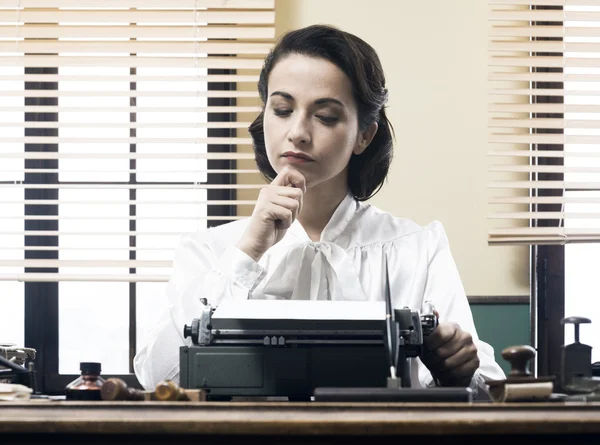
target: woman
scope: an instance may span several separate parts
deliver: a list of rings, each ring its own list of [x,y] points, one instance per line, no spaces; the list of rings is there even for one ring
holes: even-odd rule
[[[394,307],[422,308],[424,301],[430,300],[439,312],[441,324],[426,340],[425,350],[413,370],[413,386],[469,386],[475,389],[485,387],[485,379],[501,379],[505,376],[494,360],[492,348],[478,339],[465,293],[442,225],[436,221],[424,227],[361,203],[380,189],[386,177],[392,157],[392,129],[385,112],[387,97],[384,74],[377,54],[368,44],[355,36],[327,26],[311,26],[284,35],[265,60],[258,86],[264,109],[250,127],[258,168],[272,182],[262,189],[251,217],[184,237],[175,257],[173,274],[168,291],[170,310],[135,359],[135,372],[144,387],[153,388],[162,378],[178,379],[179,347],[187,342],[182,337],[183,325],[202,312],[199,298],[206,298],[214,306],[224,299],[323,299],[357,301],[383,300],[386,282],[382,277],[385,257],[389,270],[389,283]]]

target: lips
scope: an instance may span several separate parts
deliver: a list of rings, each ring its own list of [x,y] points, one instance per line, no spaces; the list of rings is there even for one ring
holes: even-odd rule
[[[297,159],[307,161],[312,161],[315,160],[311,157],[301,152],[297,152],[289,151],[282,154],[282,157]]]

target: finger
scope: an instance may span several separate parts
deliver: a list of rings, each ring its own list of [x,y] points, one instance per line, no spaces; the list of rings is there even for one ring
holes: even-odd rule
[[[306,181],[303,175],[298,171],[290,168],[286,166],[276,177],[271,184],[284,187],[292,185],[293,186],[299,188],[304,192],[306,191]]]
[[[434,351],[448,342],[452,340],[457,333],[459,329],[457,323],[440,323],[436,328],[429,336],[425,337],[424,342],[425,347],[430,351]]]
[[[273,221],[277,223],[277,228],[284,230],[289,228],[293,222],[293,212],[289,209],[280,206],[275,204],[271,204],[263,210],[264,215],[265,219]]]
[[[295,187],[300,189],[304,192],[306,192],[306,180],[303,174],[299,172],[300,171],[288,167],[288,179],[289,183]]]
[[[429,350],[425,352],[423,359],[431,366],[436,366],[459,352],[464,346],[463,342],[454,340],[446,343],[440,347],[434,350]]]
[[[472,360],[477,357],[477,349],[473,344],[468,346],[464,347],[454,354],[446,358],[441,364],[441,369],[448,370],[453,370],[458,368],[468,361]]]
[[[443,359],[450,357],[455,354],[459,351],[471,345],[476,349],[476,348],[473,344],[472,338],[470,334],[458,328],[457,332],[451,341],[449,341],[435,350],[437,356]]]
[[[439,373],[439,379],[442,381],[447,381],[454,384],[462,380],[466,380],[467,381],[471,379],[475,372],[479,367],[479,359],[476,357],[472,359],[451,370],[446,371]]]
[[[304,192],[299,188],[293,187],[289,187],[273,186],[275,191],[278,195],[285,196],[297,200],[299,204],[299,209],[298,207],[297,214],[299,214],[302,210],[303,202],[303,198]]]
[[[292,211],[292,223],[296,219],[298,212],[300,208],[300,204],[298,200],[293,198],[278,195],[274,195],[271,199],[271,203],[284,208],[288,209]]]
[[[284,196],[298,200],[300,200],[303,194],[302,190],[298,188],[288,187],[277,186],[273,187],[273,192],[277,194],[277,195]]]

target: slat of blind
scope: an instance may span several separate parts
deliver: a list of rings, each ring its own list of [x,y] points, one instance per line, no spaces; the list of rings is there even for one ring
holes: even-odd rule
[[[218,189],[222,190],[255,189],[265,188],[265,184],[188,184],[184,183],[180,184],[165,184],[161,183],[149,184],[99,184],[93,183],[71,184],[31,184],[19,182],[14,183],[0,183],[0,189],[16,188],[33,189],[92,189],[96,190],[109,189],[134,189],[138,190],[145,189],[158,189],[162,190],[175,189],[209,189],[213,190]]]
[[[584,21],[589,22],[600,21],[600,12],[592,11],[580,11],[564,9],[562,10],[546,10],[540,9],[532,10],[491,10],[488,15],[489,20],[494,21],[516,21],[559,22],[570,21],[568,22]]]
[[[565,152],[561,151],[548,151],[540,150],[536,151],[532,150],[510,150],[508,151],[499,150],[490,152],[487,154],[491,156],[510,157],[529,157],[536,158],[540,157],[555,158],[596,158],[600,157],[600,152],[575,152],[569,151]]]
[[[543,180],[534,180],[530,181],[498,181],[489,183],[487,188],[514,189],[564,189],[591,190],[596,190],[600,189],[600,182],[551,181]]]
[[[108,75],[104,76],[88,74],[66,75],[54,75],[50,74],[44,75],[29,74],[19,75],[6,75],[0,74],[0,81],[51,82],[73,81],[84,82],[113,81],[142,82],[146,81],[151,82],[233,82],[240,83],[247,82],[256,83],[258,80],[258,74],[254,75],[239,75],[235,74],[223,75],[195,75],[191,76],[177,75]]]
[[[581,236],[590,235],[597,235],[597,229],[591,228],[575,228],[553,227],[520,227],[518,228],[513,228],[495,229],[491,232],[495,235],[513,235],[536,236],[577,235]]]
[[[9,112],[51,113],[70,112],[112,112],[142,113],[153,112],[187,112],[234,113],[244,113],[259,112],[263,110],[260,106],[218,106],[196,107],[140,107],[134,106],[112,107],[73,107],[51,106],[26,106],[20,107],[0,106],[0,111]]]
[[[102,9],[94,10],[87,9],[73,10],[45,9],[41,10],[31,9],[23,10],[0,10],[0,22],[17,22],[42,24],[47,23],[59,23],[64,24],[75,23],[79,25],[83,22],[88,23],[114,23],[118,24],[143,23],[153,24],[158,22],[162,23],[185,24],[203,23],[212,24],[274,24],[274,11],[263,10],[245,11],[212,11],[200,10],[196,11],[192,9],[184,10],[168,10],[164,9],[148,10],[134,9],[106,10]]]
[[[92,8],[96,7],[107,8],[122,8],[125,4],[129,8],[163,8],[167,5],[173,8],[186,8],[190,9],[197,8],[241,9],[273,9],[275,0],[170,0],[167,2],[164,0],[128,0],[124,3],[124,0],[52,0],[52,8],[79,8],[83,7]],[[0,0],[0,7],[7,8],[14,8],[17,4],[19,8],[48,8],[48,0]]]
[[[99,138],[92,135],[88,137],[77,138],[61,137],[36,137],[36,136],[16,138],[2,138],[3,142],[8,143],[39,143],[44,144],[67,143],[94,143],[107,144],[116,143],[139,144],[165,143],[180,144],[216,144],[239,145],[248,145],[252,144],[252,138],[220,138],[216,137],[212,138],[139,138],[135,137],[131,138]]]
[[[53,122],[49,121],[43,122],[28,122],[21,121],[17,122],[0,122],[0,128],[4,127],[23,128],[103,128],[128,128],[132,129],[145,128],[192,128],[213,129],[222,128],[226,129],[241,128],[248,128],[251,122],[198,122],[190,123],[168,122],[151,123],[131,122],[113,122],[109,123],[93,122],[78,123],[60,122]]]
[[[256,174],[261,172],[255,169],[216,169],[204,170],[200,169],[196,170],[139,170],[135,169],[123,170],[115,168],[116,169],[94,170],[80,170],[58,169],[13,169],[15,170],[0,168],[0,172],[21,173],[46,174],[51,173],[67,173],[90,174],[113,173],[128,173],[133,174],[137,173],[154,174],[196,174],[200,173],[207,174]]]
[[[250,153],[217,153],[157,153],[75,153],[53,152],[28,152],[6,153],[0,152],[0,159],[4,158],[17,159],[112,159],[110,158],[119,159],[212,159],[217,160],[254,159],[254,155]]]
[[[535,57],[523,56],[519,57],[505,56],[493,56],[489,58],[488,64],[491,66],[518,67],[538,67],[559,68],[563,67],[576,68],[581,68],[585,67],[590,68],[595,68],[600,67],[600,60],[589,58],[580,58],[582,57],[572,58],[559,56],[539,57]]]
[[[567,218],[584,219],[600,219],[600,212],[590,213],[562,212],[500,212],[489,215],[489,219],[519,219],[523,220],[540,219],[563,219]]]
[[[103,200],[99,201],[93,200],[82,201],[72,200],[59,200],[50,199],[46,200],[22,200],[0,201],[0,204],[17,204],[40,205],[118,205],[183,205],[204,205],[208,206],[213,205],[254,205],[256,200],[212,200],[208,201],[200,200],[182,200],[178,199],[170,200],[122,200],[118,201],[112,200]]]
[[[559,96],[561,97],[565,95],[574,96],[583,96],[587,97],[594,96],[600,96],[600,91],[588,90],[577,90],[571,89],[567,90],[555,89],[520,89],[502,88],[499,87],[495,88],[490,88],[489,94],[494,96],[498,95],[517,96]]]
[[[272,26],[208,26],[183,26],[179,25],[167,26],[158,26],[138,25],[134,26],[124,25],[119,26],[112,24],[108,26],[76,26],[36,25],[26,24],[18,27],[14,25],[0,25],[0,38],[28,38],[43,39],[76,38],[80,37],[109,39],[120,38],[183,39],[201,39],[205,38],[220,39],[230,38],[235,39],[274,39],[276,29]]]
[[[143,56],[127,57],[113,57],[89,56],[85,57],[67,56],[32,56],[6,56],[0,57],[0,66],[33,68],[38,67],[125,67],[133,68],[148,67],[169,67],[192,68],[223,69],[252,69],[259,70],[262,66],[263,60],[259,58],[254,59],[233,57],[150,57]]]
[[[488,137],[488,142],[494,143],[527,144],[571,144],[575,145],[584,144],[596,144],[600,142],[600,135],[596,136],[578,135],[570,135],[558,134],[554,135],[542,134],[523,135],[501,134],[490,134]]]
[[[488,36],[491,37],[565,37],[566,30],[563,27],[549,26],[501,25],[495,25],[489,28]],[[600,29],[592,28],[593,29],[583,28],[568,28],[573,33],[588,33],[592,32],[599,33]]]
[[[34,90],[12,91],[0,90],[0,97],[97,97],[166,97],[168,98],[196,96],[195,97],[220,98],[257,98],[256,93],[251,91],[229,91],[225,90],[191,91],[141,91],[137,90],[117,91],[71,91],[49,90]]]
[[[489,198],[489,203],[492,204],[559,204],[563,203],[568,204],[572,203],[579,204],[600,204],[600,197],[586,196],[587,197],[561,196],[546,196],[542,197],[538,196],[527,196],[523,197],[493,197]]]
[[[489,73],[488,80],[495,81],[528,81],[535,82],[533,81],[546,82],[565,82],[569,81],[586,82],[596,82],[600,81],[600,74],[555,73],[534,73],[536,72],[526,73],[502,72],[493,71]]]
[[[75,216],[43,215],[0,215],[0,220],[21,220],[25,221],[44,220],[51,220],[55,221],[66,220],[112,220],[116,221],[123,220],[135,221],[142,220],[183,220],[206,221],[210,221],[227,220],[232,221],[244,218],[240,216],[231,216],[227,215],[221,216],[190,216],[186,215],[152,216],[99,216],[95,215]]]
[[[170,279],[170,275],[132,274],[68,274],[46,273],[23,273],[21,274],[0,274],[0,281],[35,282],[125,282],[166,282]]]
[[[597,129],[600,123],[598,120],[579,120],[571,119],[567,120],[563,119],[545,119],[541,118],[529,119],[494,118],[493,118],[488,120],[488,127],[493,128],[530,128],[537,129],[542,128],[546,129],[553,128],[560,129],[568,127],[574,129],[576,128]]]
[[[44,251],[98,251],[139,251],[148,252],[146,251],[167,252],[172,253],[174,248],[168,247],[114,247],[81,246],[72,247],[70,246],[6,246],[0,244],[0,248],[4,250],[31,251],[37,251],[35,250]]]
[[[26,235],[31,236],[84,236],[88,237],[93,236],[171,236],[180,236],[184,234],[180,231],[163,231],[161,232],[137,231],[107,232],[90,231],[84,232],[62,231],[51,230],[41,231],[27,230],[29,231],[0,231],[0,235],[17,235],[22,236]]]
[[[491,244],[498,245],[517,245],[528,246],[533,244],[538,245],[558,245],[581,243],[600,242],[600,236],[592,233],[584,234],[583,235],[570,233],[559,234],[554,236],[547,235],[533,236],[523,236],[521,235],[513,236],[491,233],[489,238]]]
[[[550,42],[542,41],[514,42],[515,41],[493,41],[488,44],[488,49],[494,51],[506,51],[511,52],[516,51],[539,52],[600,52],[600,43],[590,42],[576,42],[554,41]]]
[[[513,5],[518,6],[527,6],[531,5],[536,6],[564,6],[568,5],[577,6],[597,6],[597,0],[488,0],[488,5],[498,5],[509,6]]]
[[[494,166],[490,167],[489,171],[496,172],[525,172],[562,173],[600,173],[600,167],[576,167],[554,166],[526,165],[528,166],[512,165],[504,165],[500,166]]]
[[[81,268],[88,268],[92,267],[96,268],[105,267],[124,267],[128,268],[149,267],[172,267],[172,261],[148,260],[61,260],[43,260],[30,259],[26,260],[0,260],[0,267],[20,267],[43,268],[58,268],[62,267]]]
[[[217,54],[244,54],[267,55],[272,45],[268,43],[228,42],[216,42],[190,41],[186,42],[176,41],[159,42],[152,41],[70,41],[56,40],[52,41],[44,40],[39,41],[28,40],[26,41],[0,41],[0,52],[30,53],[43,54],[66,53],[81,53],[85,54],[104,53],[121,53],[129,55],[131,53],[173,53],[185,53],[192,54],[199,53],[206,54],[210,53]]]
[[[488,106],[488,111],[493,112],[516,113],[522,112],[531,113],[596,113],[600,112],[600,105],[585,105],[563,104],[524,104],[502,103],[490,103]]]

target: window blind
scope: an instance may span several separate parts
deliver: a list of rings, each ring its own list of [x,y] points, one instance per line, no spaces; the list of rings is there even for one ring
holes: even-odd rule
[[[256,84],[262,63],[274,40],[274,0],[0,0],[0,281],[68,281],[157,282],[169,280],[173,252],[181,235],[240,218],[238,209],[251,208],[257,191],[265,185],[256,169],[238,167],[238,161],[254,159],[246,129],[260,108]],[[240,190],[245,190],[248,200],[236,197]]]
[[[488,238],[489,244],[558,244],[600,241],[600,0],[489,0],[489,144],[491,179],[489,186],[492,226]]]

